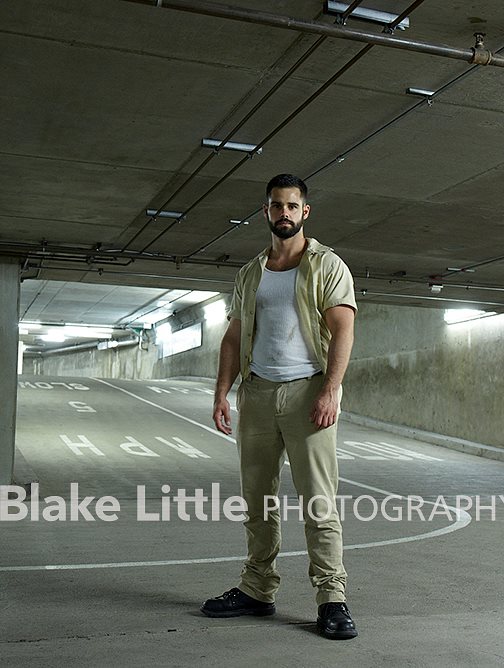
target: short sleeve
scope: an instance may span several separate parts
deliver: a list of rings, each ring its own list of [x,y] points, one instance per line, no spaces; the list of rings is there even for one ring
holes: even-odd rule
[[[242,301],[243,287],[240,272],[236,278],[232,297],[229,309],[227,315],[228,320],[231,320],[231,318],[235,318],[241,321],[242,305]]]
[[[324,263],[322,289],[322,309],[324,313],[329,308],[340,305],[350,306],[356,313],[357,307],[355,297],[353,278],[349,269],[345,263],[336,254],[331,253]]]

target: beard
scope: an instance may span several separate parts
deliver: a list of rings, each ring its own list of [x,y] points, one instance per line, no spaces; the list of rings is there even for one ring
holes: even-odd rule
[[[273,223],[268,214],[267,218],[270,230],[273,234],[282,239],[286,239],[291,238],[297,234],[303,227],[303,223],[302,219],[299,223],[295,223],[291,221],[287,221],[286,219],[281,219],[275,223]],[[287,225],[283,224],[279,225],[285,221]]]

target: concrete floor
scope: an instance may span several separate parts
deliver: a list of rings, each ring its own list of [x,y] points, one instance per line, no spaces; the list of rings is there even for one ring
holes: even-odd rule
[[[295,511],[288,512],[279,567],[284,580],[277,599],[277,616],[266,618],[207,619],[197,610],[202,600],[235,586],[244,552],[242,523],[225,519],[204,521],[195,517],[194,503],[186,505],[191,521],[179,518],[174,493],[184,488],[189,496],[198,487],[210,496],[212,483],[220,483],[220,500],[212,510],[221,514],[224,498],[240,494],[235,443],[214,433],[210,417],[212,394],[210,382],[182,380],[136,382],[22,377],[19,397],[18,442],[23,477],[31,470],[40,483],[40,497],[63,496],[69,511],[70,482],[79,482],[79,498],[94,496],[87,509],[96,518],[96,498],[113,496],[119,505],[116,521],[56,521],[27,519],[0,522],[0,660],[4,666],[91,666],[101,668],[140,666],[256,666],[262,662],[279,668],[295,666],[314,668],[341,665],[352,667],[491,667],[504,665],[504,581],[501,574],[504,508],[504,464],[341,421],[339,431],[340,495],[346,495],[344,526],[349,605],[358,626],[359,638],[345,642],[329,641],[316,635],[314,593],[308,581],[303,529]],[[145,512],[161,512],[161,496],[170,501],[171,516],[163,521],[139,521],[136,516],[139,486],[145,486]],[[465,503],[495,504],[495,513],[482,509],[479,519],[474,508],[456,515],[445,506],[455,504],[457,495],[466,495]],[[384,509],[394,518],[402,511],[403,521],[388,521],[381,511],[370,521],[374,506],[393,493]],[[294,505],[295,494],[286,465],[280,492]],[[425,505],[408,519],[408,495],[420,495]],[[53,502],[39,503],[40,512]]]

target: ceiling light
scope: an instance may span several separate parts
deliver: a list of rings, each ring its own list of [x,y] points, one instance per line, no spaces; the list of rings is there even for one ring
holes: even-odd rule
[[[119,343],[120,342],[116,340],[112,340],[110,341],[106,341],[98,342],[97,347],[98,350],[103,350],[118,347]]]
[[[194,290],[189,293],[180,299],[179,303],[181,307],[185,307],[190,304],[197,304],[201,302],[205,301],[219,294],[218,292],[206,291]],[[176,310],[181,310],[180,308]]]
[[[220,300],[208,304],[203,307],[205,321],[210,325],[215,325],[225,321],[226,319],[226,304],[224,300],[220,299]]]
[[[64,334],[62,328],[56,329],[49,329],[47,334],[38,336],[40,339],[47,342],[64,342],[66,339]]]
[[[167,322],[155,328],[156,344],[161,345],[170,341],[172,334],[172,329],[170,323]]]
[[[18,331],[19,335],[27,335],[29,334],[29,330],[26,328],[22,328],[20,327]]]
[[[249,221],[236,219],[230,219],[229,222],[230,224],[237,225],[243,224],[244,225],[248,225],[249,223]]]
[[[399,15],[363,7],[356,7],[349,16],[353,18],[388,26],[395,21]],[[325,13],[343,15],[350,6],[350,3],[338,2],[328,0],[325,4]],[[396,27],[397,29],[404,30],[410,26],[409,19],[407,16]]]
[[[447,309],[444,314],[444,319],[447,324],[454,324],[497,315],[497,313],[492,311],[492,312],[473,309]]]
[[[461,268],[449,267],[448,266],[447,271],[454,272],[473,273],[475,273],[476,270],[475,269],[465,268]]]
[[[412,95],[423,97],[431,97],[435,95],[435,91],[424,89],[412,87],[408,87],[406,90],[406,93]]]
[[[215,139],[209,138],[204,138],[201,142],[202,147],[211,148],[222,150],[222,149],[227,150],[239,151],[249,153],[254,153],[258,155],[262,154],[262,147],[260,148],[256,145],[244,143],[234,142],[225,142],[221,147],[222,140]]]
[[[67,337],[79,338],[110,339],[112,336],[112,330],[109,328],[95,328],[87,326],[78,326],[68,325],[63,328],[63,334]]]
[[[439,294],[443,288],[443,285],[441,284],[430,284],[430,287],[431,293],[435,294]]]
[[[158,322],[166,319],[172,314],[172,310],[167,309],[163,307],[160,307],[152,312],[142,315],[133,322],[141,321],[144,329],[149,329]]]
[[[41,323],[35,322],[27,322],[21,321],[19,325],[30,330],[41,329],[42,325]]]
[[[165,218],[180,219],[184,216],[182,212],[170,211],[151,209],[146,209],[146,215],[155,219],[159,217],[160,218]]]

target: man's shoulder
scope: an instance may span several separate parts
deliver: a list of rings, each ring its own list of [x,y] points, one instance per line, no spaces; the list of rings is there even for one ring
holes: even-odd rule
[[[247,262],[238,270],[237,275],[237,279],[243,280],[254,268],[259,267],[261,262],[261,258],[266,254],[267,255],[269,249],[266,248],[251,259]]]
[[[332,247],[322,244],[312,237],[308,241],[308,245],[307,249],[309,255],[312,260],[326,266],[332,266],[344,263],[341,257],[336,253]]]

